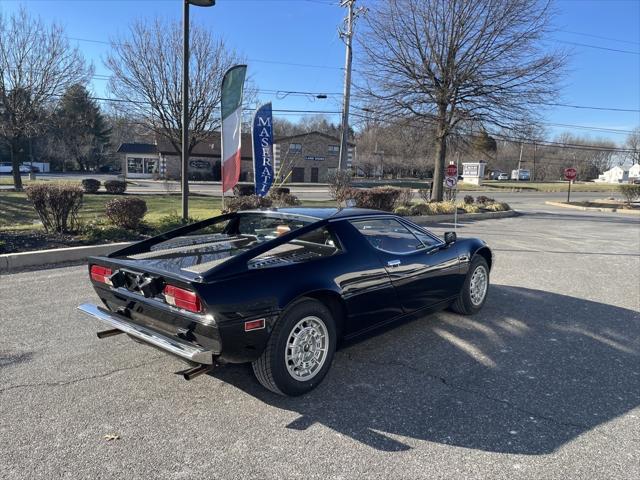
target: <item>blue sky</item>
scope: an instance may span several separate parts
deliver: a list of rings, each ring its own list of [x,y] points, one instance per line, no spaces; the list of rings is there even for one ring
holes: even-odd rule
[[[340,110],[343,75],[340,69],[344,62],[344,46],[336,33],[345,12],[337,4],[338,0],[219,0],[214,8],[191,8],[192,21],[203,24],[225,39],[227,44],[248,58],[249,73],[260,90],[305,91],[330,94],[327,100],[311,100],[304,96],[290,95],[279,99],[274,92],[260,92],[260,100],[274,102],[274,109]],[[556,32],[548,40],[548,44],[568,48],[572,55],[560,102],[577,105],[640,110],[640,0],[557,0]],[[90,41],[107,41],[115,35],[125,33],[129,20],[158,17],[181,20],[181,0],[0,0],[0,8],[3,13],[10,13],[22,5],[30,12],[63,25],[67,33],[93,63],[97,74],[109,74],[102,62],[109,45]],[[549,124],[563,124],[625,131],[640,125],[640,112],[619,112],[556,107],[548,111],[546,119]],[[566,131],[593,138],[607,138],[622,143],[627,135],[623,132],[587,130],[583,128],[547,125],[550,135]],[[97,77],[91,86],[96,95],[106,96],[105,81]],[[273,62],[314,65],[310,67],[287,65]],[[332,121],[339,122],[339,114],[333,114]],[[357,51],[354,60],[354,68],[358,68]]]

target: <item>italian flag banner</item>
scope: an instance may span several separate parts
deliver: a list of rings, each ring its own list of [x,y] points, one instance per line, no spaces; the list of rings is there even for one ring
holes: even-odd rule
[[[221,163],[222,175],[222,189],[223,193],[233,188],[238,182],[241,164],[241,139],[242,105],[243,90],[247,65],[237,65],[232,67],[225,73],[222,84],[221,105],[222,115],[222,126],[221,130],[222,140],[222,159]]]

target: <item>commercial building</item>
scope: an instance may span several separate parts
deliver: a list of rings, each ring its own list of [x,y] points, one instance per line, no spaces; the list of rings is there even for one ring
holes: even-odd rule
[[[320,132],[310,132],[298,135],[276,138],[274,142],[274,170],[278,178],[290,183],[301,183],[305,182],[318,183],[326,182],[329,174],[338,168],[339,152],[339,139]],[[127,178],[179,179],[181,170],[181,157],[174,146],[167,139],[158,137],[155,143],[123,143],[117,151],[122,157],[122,171]],[[221,177],[221,141],[219,133],[209,139],[198,143],[191,152],[188,165],[190,179],[219,181]],[[251,134],[245,132],[242,136],[240,181],[253,182],[252,141]],[[351,168],[356,152],[355,144],[349,143],[348,155],[346,168]]]

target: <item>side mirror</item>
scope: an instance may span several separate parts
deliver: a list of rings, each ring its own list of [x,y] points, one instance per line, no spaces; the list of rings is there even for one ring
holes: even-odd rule
[[[444,237],[445,245],[448,246],[456,242],[457,238],[457,236],[456,232],[445,232]]]

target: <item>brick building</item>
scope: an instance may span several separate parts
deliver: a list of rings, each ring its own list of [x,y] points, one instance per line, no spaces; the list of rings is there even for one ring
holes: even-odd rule
[[[329,173],[338,169],[339,139],[319,132],[311,132],[292,136],[277,138],[274,143],[274,171],[288,182],[300,183],[304,182],[321,183],[326,182]],[[163,138],[158,138],[155,143],[123,143],[117,151],[122,157],[122,171],[127,178],[158,178],[179,179],[181,169],[181,158],[172,144]],[[191,179],[220,181],[221,175],[221,140],[219,134],[214,134],[210,140],[199,142],[191,152],[189,160],[189,175]],[[245,132],[242,136],[240,181],[253,182],[252,140],[251,134]],[[355,145],[350,142],[347,167],[350,168],[356,152]]]
[[[338,168],[340,142],[338,138],[319,132],[310,132],[291,136],[277,138],[274,143],[274,156],[275,170],[282,177],[287,177],[286,181],[293,183],[322,183],[326,182],[329,174]],[[349,143],[348,159],[346,168],[350,169],[356,153],[355,144]]]

